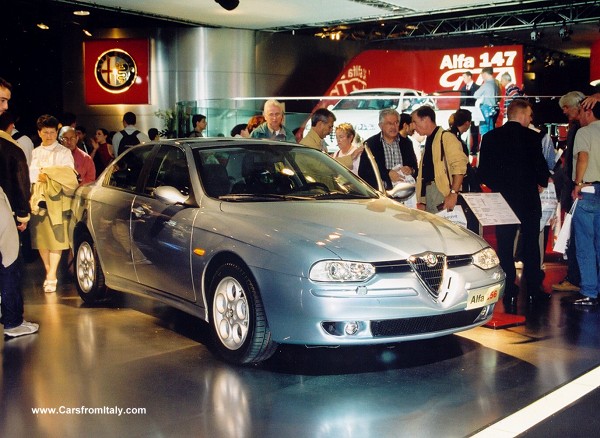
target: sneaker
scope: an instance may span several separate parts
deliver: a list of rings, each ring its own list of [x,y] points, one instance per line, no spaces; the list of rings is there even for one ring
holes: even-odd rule
[[[577,292],[581,289],[579,287],[573,284],[566,279],[565,279],[560,282],[552,285],[552,289],[558,291]]]
[[[36,333],[40,326],[36,323],[29,322],[24,320],[21,325],[16,327],[4,330],[4,335],[10,337],[17,337]]]

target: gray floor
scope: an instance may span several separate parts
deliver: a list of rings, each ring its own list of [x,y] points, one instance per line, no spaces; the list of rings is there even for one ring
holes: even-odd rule
[[[527,317],[527,325],[498,330],[483,328],[435,340],[368,348],[315,349],[284,345],[271,360],[259,367],[236,368],[220,362],[209,352],[206,327],[200,321],[151,301],[117,294],[113,303],[102,307],[86,307],[77,296],[73,285],[63,281],[56,294],[43,294],[40,262],[25,265],[26,319],[40,323],[39,334],[2,341],[0,437],[230,437],[234,438],[253,437],[460,437],[469,435],[523,407],[543,395],[600,364],[600,311],[577,311],[560,305],[561,294],[555,294],[549,305],[538,309],[519,308]],[[564,276],[564,265],[546,263],[546,284]],[[110,409],[143,409],[146,413],[113,415]],[[32,408],[54,408],[68,413],[49,414],[33,413]],[[101,409],[105,413],[91,413],[83,409]]]

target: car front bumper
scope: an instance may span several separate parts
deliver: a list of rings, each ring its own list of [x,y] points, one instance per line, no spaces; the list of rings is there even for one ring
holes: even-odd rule
[[[360,345],[397,342],[442,336],[482,325],[491,318],[495,304],[503,294],[506,274],[498,267],[485,272],[471,265],[453,269],[447,269],[437,298],[430,294],[415,274],[410,272],[401,275],[393,274],[378,274],[367,283],[317,283],[303,277],[296,277],[266,270],[253,270],[259,286],[273,340],[280,343],[315,345]]]

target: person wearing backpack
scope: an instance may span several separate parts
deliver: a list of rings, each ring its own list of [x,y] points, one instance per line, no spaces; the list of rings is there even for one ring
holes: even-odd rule
[[[138,130],[136,126],[136,115],[132,112],[126,112],[123,117],[123,123],[124,129],[116,133],[113,138],[113,145],[115,156],[117,156],[129,148],[135,145],[148,142],[150,141],[149,137],[144,133]]]

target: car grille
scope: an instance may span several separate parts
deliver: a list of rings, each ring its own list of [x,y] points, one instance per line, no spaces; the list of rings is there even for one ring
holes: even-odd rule
[[[411,257],[407,260],[403,260],[386,262],[379,262],[373,263],[377,273],[390,273],[415,272],[422,283],[433,297],[437,299],[439,295],[440,285],[443,278],[445,267],[453,268],[462,266],[466,266],[472,263],[472,255],[458,255],[448,256],[438,253],[423,253]]]
[[[446,256],[443,254],[426,253],[409,258],[409,263],[418,276],[421,281],[426,287],[428,291],[434,298],[438,298],[440,287],[446,264]]]
[[[375,266],[377,274],[388,273],[395,273],[410,272],[412,268],[407,260],[396,260],[398,261],[378,262],[371,263]],[[472,263],[472,255],[455,255],[453,256],[446,256],[446,260],[448,268],[453,268],[462,266],[466,266]]]
[[[473,309],[471,310],[439,315],[387,320],[379,320],[371,321],[371,329],[373,337],[381,337],[404,336],[435,332],[472,325],[480,313],[482,309]]]

